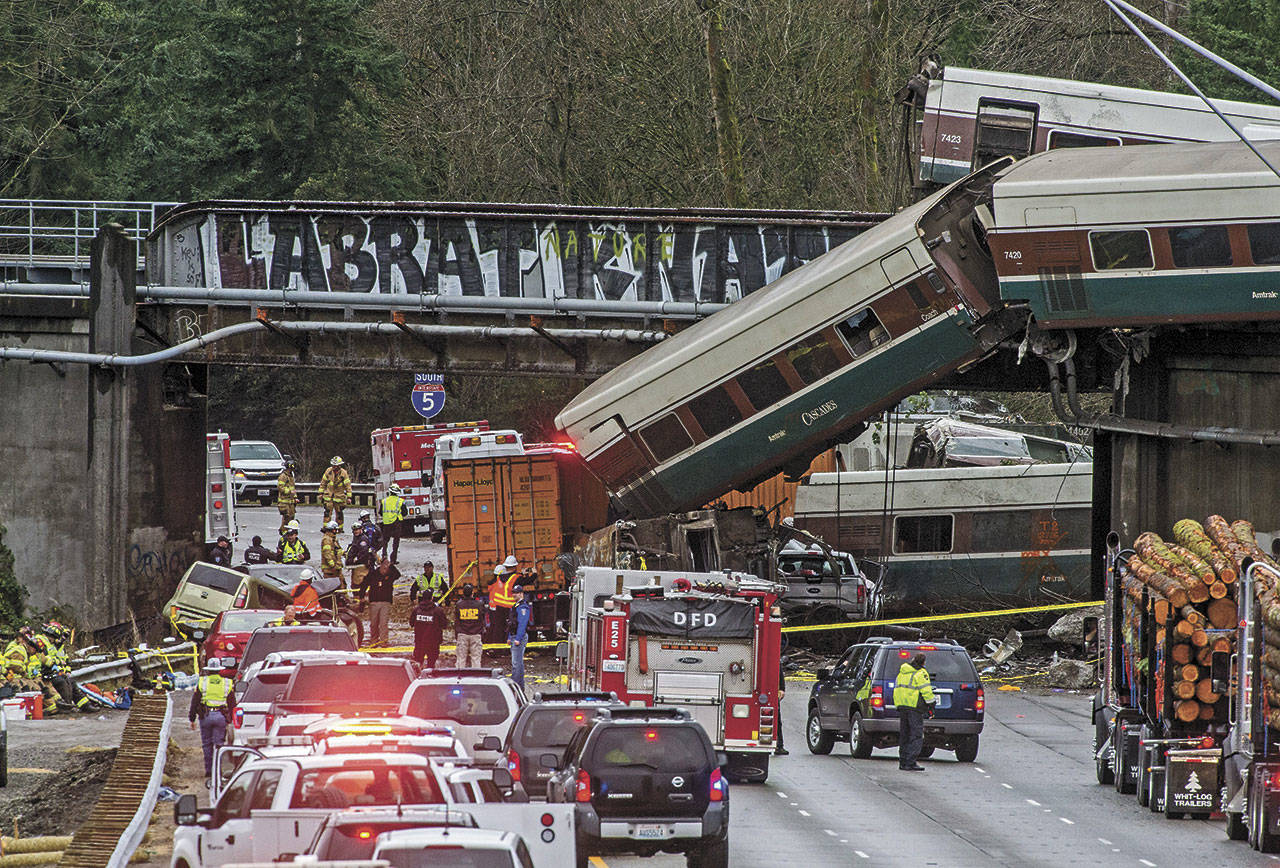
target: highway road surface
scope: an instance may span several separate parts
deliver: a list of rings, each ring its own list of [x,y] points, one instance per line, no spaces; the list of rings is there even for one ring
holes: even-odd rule
[[[1227,840],[1222,821],[1171,820],[1140,807],[1134,797],[1097,784],[1090,746],[1089,697],[1079,695],[988,692],[987,719],[977,763],[959,764],[951,753],[938,751],[920,774],[898,771],[895,750],[877,750],[869,760],[853,760],[846,743],[838,743],[830,756],[812,756],[805,747],[803,727],[809,684],[792,682],[784,702],[783,721],[789,757],[775,758],[766,784],[731,786],[730,864],[734,866],[910,866],[1127,866],[1131,868],[1172,868],[1189,865],[1274,865],[1279,859],[1252,851],[1246,843]],[[681,857],[662,855],[651,859],[612,856],[594,859],[594,865],[655,867],[683,865]]]
[[[1222,821],[1171,820],[1140,807],[1135,798],[1095,783],[1088,695],[987,692],[987,719],[977,763],[960,765],[949,752],[937,752],[921,774],[898,771],[895,751],[877,750],[869,760],[853,760],[846,743],[838,743],[830,756],[811,756],[805,745],[803,728],[809,683],[792,682],[784,704],[783,721],[790,756],[774,759],[767,784],[731,786],[731,865],[747,868],[794,864],[806,868],[825,866],[1027,866],[1082,865],[1175,868],[1188,865],[1274,865],[1279,859],[1252,851],[1246,843],[1227,840]],[[274,546],[277,511],[250,507],[239,510],[240,550],[253,532]],[[421,537],[402,543],[401,566],[408,572],[428,557],[443,566],[445,550]],[[593,865],[662,867],[684,865],[683,857],[661,855],[651,858],[612,856],[593,859]],[[304,534],[318,562],[320,509],[311,507],[298,510]],[[358,509],[348,512],[348,528]]]

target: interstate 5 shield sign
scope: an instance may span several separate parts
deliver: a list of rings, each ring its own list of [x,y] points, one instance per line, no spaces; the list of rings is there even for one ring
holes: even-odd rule
[[[415,411],[424,418],[430,419],[440,413],[444,406],[446,397],[442,374],[415,374],[415,382],[411,394],[411,403]]]

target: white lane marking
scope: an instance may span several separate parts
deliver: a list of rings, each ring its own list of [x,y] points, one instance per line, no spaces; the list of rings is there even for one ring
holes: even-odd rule
[[[1036,801],[1032,799],[1026,799],[1025,801],[1032,806],[1041,807],[1041,804]]]
[[[1149,861],[1145,859],[1139,859],[1140,863],[1151,868],[1156,868],[1156,863]]]
[[[798,806],[798,802],[794,802],[794,801],[789,803],[792,807]]]
[[[777,796],[784,799],[788,798],[787,794],[786,793],[781,791],[777,791]]]
[[[1006,783],[1001,783],[1001,786],[1007,789],[1013,790],[1012,789],[1014,788],[1012,786]]]
[[[974,767],[976,771],[982,774],[986,774],[985,770],[983,768],[975,766],[976,767]]]
[[[836,833],[833,831],[829,829],[823,829],[824,833],[832,837],[836,837]]]
[[[869,855],[865,852],[858,850],[854,850],[855,854],[859,857],[865,859],[869,859]]]
[[[805,817],[810,817],[811,815],[810,813],[802,809],[799,809],[798,812],[801,815]]]
[[[1099,837],[1098,840],[1105,845],[1110,846],[1114,843],[1104,838]]]
[[[1066,824],[1070,825],[1074,825],[1073,821],[1064,817],[1059,817],[1060,820]]]

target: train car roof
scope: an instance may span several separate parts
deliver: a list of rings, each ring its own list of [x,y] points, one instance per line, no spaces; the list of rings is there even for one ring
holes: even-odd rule
[[[1072,193],[1091,193],[1170,192],[1213,189],[1271,187],[1280,186],[1280,180],[1243,142],[1169,144],[1052,150],[1031,156],[1017,162],[998,176],[994,186],[997,214],[999,200],[1018,197],[1034,198]],[[1263,141],[1253,143],[1273,164],[1280,165],[1280,141]]]
[[[708,350],[740,337],[744,331],[771,318],[803,298],[818,294],[835,282],[918,237],[914,224],[942,193],[940,192],[908,207],[835,248],[753,292],[729,306],[679,332],[600,377],[580,393],[557,415],[555,424],[561,431],[636,391],[657,382],[661,376],[704,357]],[[805,323],[792,335],[777,334],[769,336],[776,348],[815,329],[815,323]],[[705,371],[706,383],[717,382],[732,371]],[[657,398],[650,410],[659,410],[667,405]],[[847,299],[850,307],[859,300]],[[744,354],[743,362],[755,357]]]
[[[948,66],[943,69],[941,77],[930,82],[931,87],[940,87],[945,94],[945,85],[949,83],[992,87],[1023,92],[1022,98],[1030,102],[1045,103],[1044,96],[1069,96],[1167,108],[1211,115],[1211,110],[1198,96],[1045,76]],[[1214,99],[1214,104],[1226,114],[1237,117],[1280,123],[1280,106],[1267,104]],[[1224,136],[1232,136],[1228,128],[1219,121]]]

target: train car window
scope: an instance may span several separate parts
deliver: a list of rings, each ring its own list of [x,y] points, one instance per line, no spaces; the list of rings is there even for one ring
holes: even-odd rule
[[[707,437],[712,437],[742,421],[742,416],[723,386],[718,386],[689,401],[689,407],[698,423]]]
[[[889,335],[873,311],[868,308],[854,314],[837,325],[837,329],[846,342],[855,357],[866,353],[888,340]]]
[[[693,445],[693,439],[678,418],[673,414],[668,414],[638,432],[658,462],[662,463]]]
[[[895,518],[894,527],[894,552],[899,554],[951,552],[952,544],[954,517],[949,515],[901,516]]]
[[[815,333],[798,341],[786,350],[784,354],[797,373],[806,384],[811,384],[836,371],[841,365],[822,333]]]
[[[772,358],[738,374],[737,381],[755,410],[763,410],[771,406],[789,395],[791,390]]]
[[[1181,268],[1230,266],[1233,264],[1227,226],[1193,226],[1189,227],[1170,228],[1169,233],[1172,256],[1175,267]]]
[[[1266,223],[1250,224],[1247,228],[1252,260],[1255,265],[1271,265],[1280,264],[1280,223]]]
[[[1090,135],[1057,130],[1051,130],[1048,136],[1047,149],[1113,146],[1119,146],[1121,142],[1120,138]]]
[[[1020,157],[1030,154],[1033,148],[1038,116],[1038,104],[980,98],[978,107],[972,168],[976,170],[1005,155]]]
[[[1153,258],[1149,236],[1146,230],[1117,230],[1090,231],[1089,238],[1095,268],[1099,270],[1134,269],[1149,269],[1153,267]]]

